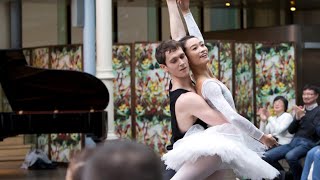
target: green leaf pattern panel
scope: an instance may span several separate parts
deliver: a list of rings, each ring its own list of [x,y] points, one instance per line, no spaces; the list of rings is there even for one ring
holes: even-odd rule
[[[53,47],[51,50],[50,57],[51,55],[50,61],[51,59],[51,69],[69,70],[73,70],[82,71],[82,47],[80,46],[56,46],[58,47]]]
[[[254,94],[253,89],[253,71],[252,62],[253,48],[252,44],[246,43],[235,43],[235,95],[234,97],[236,108],[239,114],[240,114],[248,119],[253,122],[254,118],[254,113],[253,98]]]
[[[220,75],[219,77],[221,82],[223,82],[228,88],[232,93],[232,62],[232,43],[225,42],[221,42],[220,45],[220,53],[219,51],[220,57]]]
[[[69,70],[82,71],[83,67],[82,66],[83,59],[82,56],[82,45],[72,45],[70,46],[59,46],[45,47],[31,48],[31,57],[29,54],[31,65],[34,67],[50,69],[58,69]],[[48,156],[50,155],[52,161],[61,162],[69,162],[70,158],[73,153],[81,150],[82,146],[82,140],[81,133],[54,133],[50,134],[41,134],[37,136],[37,147],[43,150]],[[24,53],[28,61],[28,54],[26,49]]]
[[[122,138],[128,138],[128,139],[132,138],[132,131],[131,100],[131,92],[132,94],[131,87],[131,45],[114,45],[112,51],[112,59],[113,73],[115,78],[113,79],[114,87],[114,119],[115,119],[114,123],[115,131],[116,135]]]
[[[33,67],[42,68],[48,69],[49,67],[49,48],[45,48],[45,47],[43,48],[36,48],[32,50],[32,59],[31,63]]]
[[[213,74],[214,74],[214,76],[218,77],[219,69],[218,70],[219,66],[219,43],[217,42],[209,42],[205,44],[208,49],[208,55],[210,60],[208,64],[209,68],[211,69]]]
[[[279,95],[282,95],[287,98],[289,102],[289,106],[288,111],[290,112],[296,100],[295,93],[295,79],[294,81],[295,73],[295,49],[292,43],[280,43],[276,44],[260,43],[255,43],[256,77],[256,91],[257,109],[261,107],[267,107],[272,114],[272,103],[274,98]]]
[[[171,126],[170,125],[170,112],[168,92],[169,80],[169,74],[165,73],[159,66],[154,56],[157,43],[139,43],[135,45],[135,74],[136,100],[135,104],[136,122],[135,126],[136,130],[136,138],[138,142],[141,142],[146,144],[161,154],[165,152],[165,145],[169,143]]]

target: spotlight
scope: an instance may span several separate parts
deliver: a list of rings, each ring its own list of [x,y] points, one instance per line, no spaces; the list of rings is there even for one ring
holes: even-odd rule
[[[296,8],[294,7],[290,7],[291,12],[292,11],[296,11]]]
[[[225,6],[229,7],[231,5],[228,1],[226,4],[225,2]]]

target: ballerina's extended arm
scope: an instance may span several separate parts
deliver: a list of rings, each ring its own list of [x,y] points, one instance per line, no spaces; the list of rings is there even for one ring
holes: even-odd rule
[[[185,21],[189,34],[190,35],[197,37],[200,41],[204,42],[204,39],[198,26],[195,20],[194,19],[189,7],[189,0],[178,0],[177,2],[178,4]]]

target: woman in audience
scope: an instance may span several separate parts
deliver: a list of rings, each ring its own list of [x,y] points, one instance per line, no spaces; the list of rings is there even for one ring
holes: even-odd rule
[[[292,139],[293,135],[289,133],[287,129],[293,120],[293,118],[290,114],[286,112],[288,107],[288,101],[285,97],[281,96],[277,96],[273,101],[273,104],[274,116],[270,116],[268,110],[265,108],[260,108],[258,112],[260,116],[261,121],[260,122],[260,130],[264,132],[266,134],[272,134],[275,139],[277,139],[278,143],[281,145],[290,143],[291,139]]]

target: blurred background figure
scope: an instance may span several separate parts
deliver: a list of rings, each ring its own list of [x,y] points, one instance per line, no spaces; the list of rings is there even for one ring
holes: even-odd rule
[[[101,145],[97,146],[92,155],[87,160],[85,164],[82,176],[82,179],[87,180],[133,180],[131,179],[140,180],[162,180],[162,173],[163,165],[161,161],[159,156],[151,149],[145,145],[131,141],[127,140],[110,140]]]
[[[66,175],[66,180],[81,180],[82,175],[85,163],[86,163],[87,159],[89,159],[92,155],[95,149],[93,148],[86,148],[80,152],[75,154],[74,155],[71,159],[69,163],[69,164]]]
[[[293,134],[290,134],[287,129],[293,120],[293,118],[290,114],[286,112],[288,108],[288,101],[285,97],[281,96],[276,96],[273,101],[273,105],[274,115],[270,117],[270,114],[267,109],[268,108],[260,108],[258,112],[260,116],[260,130],[264,132],[266,134],[272,134],[273,137],[277,139],[278,143],[281,145],[290,143],[291,139],[293,138]]]

